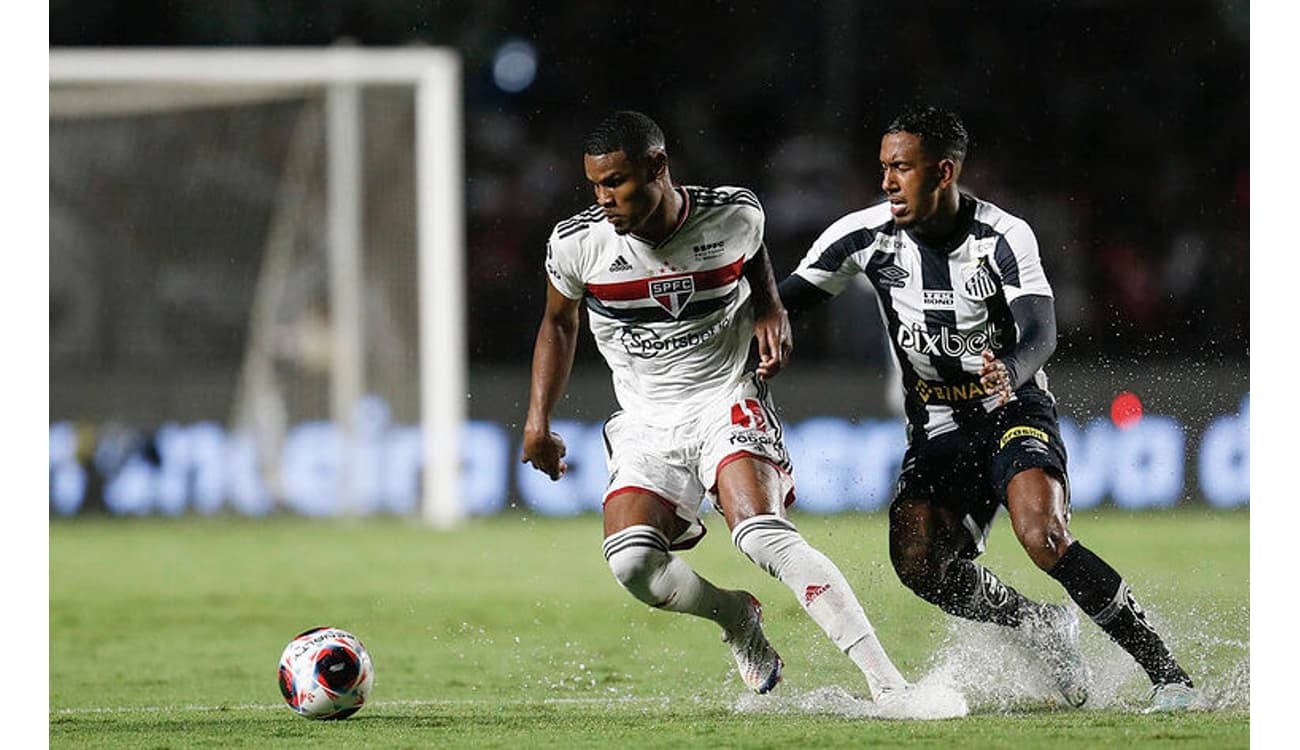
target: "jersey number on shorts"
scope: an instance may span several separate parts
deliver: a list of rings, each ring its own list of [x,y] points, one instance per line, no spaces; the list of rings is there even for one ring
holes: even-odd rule
[[[767,428],[766,420],[764,416],[762,407],[756,399],[744,399],[743,401],[733,404],[731,414],[732,424],[747,428],[752,427],[758,431],[765,432]]]

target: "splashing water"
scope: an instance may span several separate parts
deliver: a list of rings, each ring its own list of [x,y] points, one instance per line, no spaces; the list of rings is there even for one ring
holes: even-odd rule
[[[1014,642],[1002,627],[950,618],[946,636],[931,659],[926,678],[952,685],[967,698],[974,713],[992,713],[1059,708],[1067,709],[1039,657]],[[1225,615],[1189,612],[1174,618],[1173,627],[1148,608],[1148,615],[1183,666],[1188,669],[1202,694],[1196,706],[1204,710],[1227,711],[1249,710],[1249,642],[1226,637],[1210,631],[1227,627],[1242,633],[1247,629]],[[1090,694],[1084,710],[1139,711],[1146,707],[1151,683],[1136,662],[1084,616],[1079,648],[1092,674]]]
[[[806,691],[790,691],[762,696],[748,693],[741,696],[733,708],[734,712],[742,714],[813,714],[852,719],[888,719],[933,720],[961,717],[968,713],[967,703],[961,694],[949,686],[936,679],[927,678],[913,685],[908,692],[887,703],[878,703],[856,697],[840,686],[828,686]]]
[[[1002,627],[949,618],[946,634],[930,660],[924,675],[915,684],[919,697],[903,715],[833,685],[800,692],[785,684],[770,695],[744,694],[735,701],[733,711],[744,714],[813,714],[855,719],[913,718],[918,719],[948,718],[969,713],[979,714],[1071,710],[1061,699],[1039,656],[1015,642]],[[1202,692],[1195,708],[1212,711],[1249,711],[1250,674],[1249,641],[1228,637],[1222,632],[1247,633],[1249,612],[1180,612],[1168,620],[1148,608],[1147,614]],[[1150,686],[1146,675],[1131,657],[1084,617],[1079,647],[1092,675],[1089,700],[1082,710],[1141,711],[1146,708]]]

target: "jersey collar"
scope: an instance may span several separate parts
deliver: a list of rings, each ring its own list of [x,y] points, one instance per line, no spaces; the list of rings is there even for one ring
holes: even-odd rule
[[[926,241],[909,230],[904,230],[911,239],[920,247],[944,255],[951,253],[963,245],[970,232],[971,225],[974,221],[976,208],[976,199],[969,194],[962,192],[959,199],[959,207],[952,229],[948,236],[937,241]]]
[[[656,249],[666,244],[673,239],[685,224],[691,212],[691,205],[689,193],[679,185],[675,185],[674,190],[682,197],[682,206],[679,211],[677,223],[671,232],[661,241],[657,243],[653,243],[649,240],[633,233],[630,235],[639,241]]]

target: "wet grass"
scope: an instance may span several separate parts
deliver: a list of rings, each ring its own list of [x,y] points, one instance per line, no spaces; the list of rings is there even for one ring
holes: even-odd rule
[[[963,676],[974,711],[965,719],[922,723],[851,719],[775,701],[771,713],[735,710],[743,691],[715,628],[701,621],[647,609],[618,589],[599,554],[600,523],[593,517],[557,520],[514,514],[474,522],[454,534],[440,534],[405,520],[319,521],[285,518],[82,519],[50,521],[50,746],[59,747],[507,747],[525,742],[534,747],[837,747],[1090,747],[1109,746],[1246,747],[1249,742],[1249,515],[1244,512],[1109,513],[1078,513],[1073,530],[1124,574],[1189,669],[1214,695],[1218,711],[1152,718],[1136,713],[1146,684],[1137,668],[1087,622],[1085,651],[1107,683],[1096,707],[1078,712],[1053,711],[993,670]],[[968,657],[961,649],[989,635],[958,626],[902,588],[888,568],[883,515],[795,516],[806,537],[842,565],[900,670],[914,679]],[[863,678],[805,616],[789,591],[757,570],[730,546],[717,516],[707,519],[713,533],[686,559],[719,585],[748,588],[765,601],[767,631],[788,664],[781,693],[797,696],[834,684],[861,695]],[[364,640],[376,663],[374,702],[348,721],[320,723],[299,719],[282,706],[274,678],[279,651],[296,632],[321,623],[347,628]],[[1063,602],[1060,587],[1029,564],[1002,520],[982,561],[1027,595]]]

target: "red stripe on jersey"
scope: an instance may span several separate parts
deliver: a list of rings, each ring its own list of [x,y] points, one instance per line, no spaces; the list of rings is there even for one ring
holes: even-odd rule
[[[744,258],[742,257],[728,265],[713,269],[677,275],[670,275],[605,284],[587,283],[584,287],[596,298],[603,301],[622,301],[644,299],[650,299],[649,282],[666,279],[677,278],[688,275],[694,278],[694,287],[697,292],[729,285],[739,279],[743,271]]]

